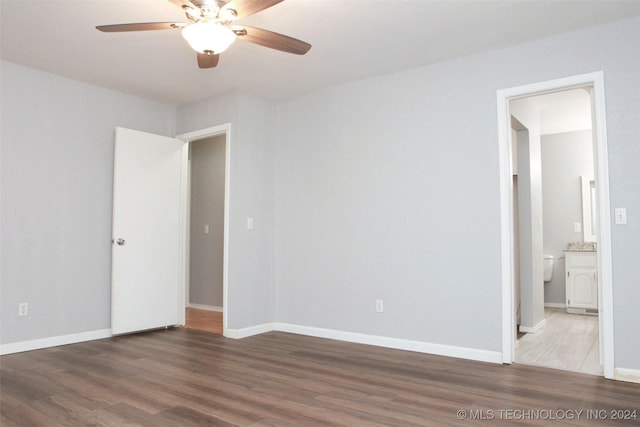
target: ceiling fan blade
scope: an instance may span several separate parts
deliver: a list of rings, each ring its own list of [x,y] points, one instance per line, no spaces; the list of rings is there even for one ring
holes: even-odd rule
[[[213,68],[217,66],[219,59],[219,54],[210,55],[197,52],[197,60],[199,68],[204,69],[209,68]]]
[[[95,28],[103,32],[123,32],[138,31],[161,30],[166,30],[171,29],[182,28],[188,24],[183,23],[163,22],[155,22],[151,23],[136,23],[122,24],[108,25],[98,26]]]
[[[262,29],[248,26],[233,26],[232,29],[238,38],[239,39],[247,41],[266,47],[294,54],[303,55],[311,48],[310,44],[294,38],[277,33]]]
[[[249,16],[273,6],[283,1],[284,0],[232,0],[223,7],[223,9],[233,9],[236,13],[236,17],[239,18]]]

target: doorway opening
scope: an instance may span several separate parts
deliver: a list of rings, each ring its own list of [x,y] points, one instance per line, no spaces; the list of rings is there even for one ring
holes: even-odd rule
[[[224,213],[225,165],[226,137],[223,134],[194,141],[189,144],[189,252],[188,295],[185,327],[214,333],[222,334],[223,290]]]
[[[185,327],[192,328],[225,335],[227,329],[228,299],[229,229],[230,172],[230,125],[228,124],[176,136],[185,142],[183,149],[183,168],[182,185],[184,197],[183,202],[186,256],[185,265]]]
[[[593,191],[595,212],[598,225],[596,230],[597,244],[593,277],[598,285],[597,300],[600,360],[605,378],[613,378],[613,330],[611,260],[611,249],[608,172],[603,74],[599,72],[501,90],[497,92],[498,106],[502,248],[503,363],[516,362],[515,349],[517,334],[516,326],[518,315],[519,302],[523,301],[523,294],[537,303],[526,312],[520,311],[520,317],[527,316],[524,332],[537,332],[545,326],[543,277],[544,271],[544,256],[541,236],[543,230],[541,194],[537,196],[523,193],[523,189],[531,189],[531,183],[523,183],[523,177],[540,177],[541,171],[539,166],[529,164],[530,170],[518,173],[518,189],[514,188],[514,151],[511,144],[513,135],[527,141],[522,143],[529,155],[540,155],[539,141],[540,137],[539,130],[531,127],[524,129],[512,126],[512,101],[552,93],[576,89],[588,90],[592,108],[594,179]],[[527,207],[528,218],[523,217],[523,204],[519,203],[519,234],[515,232],[514,210],[515,194],[521,199],[525,197],[534,208]],[[530,277],[532,284],[528,289],[520,283],[520,298],[516,300],[515,273],[519,270],[519,278]],[[527,247],[531,249],[530,253],[519,252],[519,264],[515,248],[516,241],[520,248]],[[528,226],[523,228],[522,223],[523,219],[528,222]],[[538,148],[526,147],[530,142]],[[584,227],[586,221],[581,221],[580,228]]]
[[[596,222],[595,198],[585,185],[595,190],[591,86],[581,87],[510,100],[513,177],[514,292],[516,309],[515,322],[517,337],[515,348],[515,362],[598,375],[602,375],[599,341]]]

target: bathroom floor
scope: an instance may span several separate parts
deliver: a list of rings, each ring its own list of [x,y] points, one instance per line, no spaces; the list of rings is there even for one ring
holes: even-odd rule
[[[569,314],[565,309],[555,308],[545,308],[546,325],[538,332],[526,334],[517,340],[515,359],[516,363],[540,366],[598,375],[602,375],[602,367],[599,362],[598,323],[598,316]]]

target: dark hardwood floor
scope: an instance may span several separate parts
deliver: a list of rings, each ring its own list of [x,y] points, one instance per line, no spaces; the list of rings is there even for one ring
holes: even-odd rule
[[[239,340],[234,340],[201,331],[177,328],[3,356],[0,360],[0,426],[11,426],[236,426],[352,426],[513,425],[640,425],[638,418],[619,421],[612,417],[640,410],[640,385],[607,380],[594,376],[520,365],[500,365],[449,358],[274,332]]]

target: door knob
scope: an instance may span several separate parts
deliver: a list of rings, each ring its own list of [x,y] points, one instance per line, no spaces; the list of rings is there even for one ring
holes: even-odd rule
[[[125,244],[125,240],[121,238],[118,238],[116,241],[117,245],[120,245],[121,246]]]

